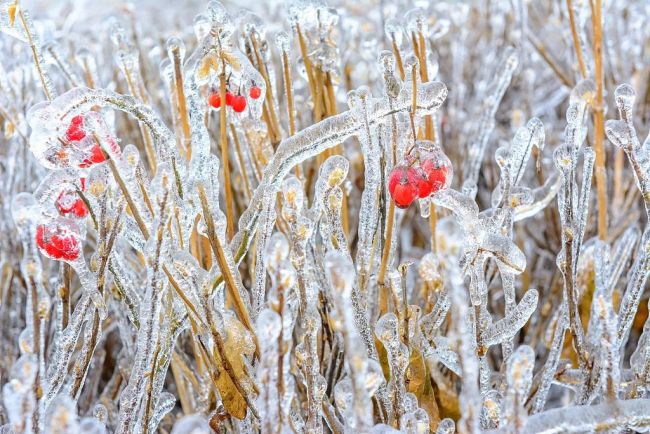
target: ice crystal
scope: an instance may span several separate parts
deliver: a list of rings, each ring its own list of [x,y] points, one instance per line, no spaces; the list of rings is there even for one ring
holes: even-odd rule
[[[255,2],[139,2],[124,5],[37,1],[1,0],[0,5],[0,393],[0,433],[184,434],[233,433],[476,433],[645,432],[650,430],[650,335],[647,282],[650,271],[650,135],[641,139],[650,111],[647,46],[650,11],[645,1],[469,2],[302,0]]]

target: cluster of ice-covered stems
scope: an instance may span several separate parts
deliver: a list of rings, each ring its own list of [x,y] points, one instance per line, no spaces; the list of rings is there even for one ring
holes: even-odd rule
[[[501,58],[489,79],[481,81],[472,110],[462,111],[467,8],[462,6],[452,18],[460,36],[454,39],[453,93],[448,119],[471,124],[456,162],[463,166],[460,192],[449,188],[419,202],[421,216],[430,218],[430,251],[424,257],[400,225],[409,214],[397,211],[384,187],[387,174],[422,138],[438,148],[446,138],[438,111],[447,95],[427,46],[450,25],[438,22],[430,30],[424,10],[409,11],[405,29],[392,19],[384,26],[390,51],[380,52],[377,79],[347,94],[348,111],[337,114],[337,12],[316,1],[297,2],[288,9],[304,83],[291,77],[291,37],[279,32],[280,70],[271,63],[263,21],[248,11],[240,19],[241,40],[236,39],[236,26],[222,5],[213,1],[195,20],[196,47],[186,59],[183,40],[171,37],[160,69],[172,114],[172,129],[153,108],[156,99],[142,73],[137,45],[117,23],[111,27],[117,62],[130,96],[105,89],[88,53],[81,53],[83,81],[52,43],[43,49],[62,73],[62,86],[74,88],[58,96],[27,13],[14,1],[1,4],[0,29],[30,44],[36,76],[48,100],[29,111],[30,146],[37,160],[50,170],[33,194],[21,193],[10,204],[22,252],[19,275],[27,291],[20,354],[3,389],[3,403],[13,432],[105,432],[154,432],[179,404],[205,418],[180,418],[172,432],[208,432],[208,425],[245,432],[347,432],[474,432],[485,430],[536,432],[648,429],[650,404],[645,395],[650,380],[649,325],[647,321],[627,369],[626,345],[648,276],[648,235],[632,224],[604,240],[586,240],[595,154],[585,143],[589,105],[599,129],[603,111],[602,60],[597,52],[595,85],[582,80],[569,95],[564,142],[554,152],[556,171],[543,178],[545,127],[536,117],[518,128],[510,144],[501,145],[487,162],[501,101],[520,64],[531,65],[524,47],[491,49],[490,56]],[[96,252],[61,265],[61,278],[49,278],[35,246],[35,225],[58,217],[52,205],[63,185],[77,192],[89,212],[88,227],[77,231]],[[555,301],[553,281],[540,292],[525,285],[518,291],[517,276],[535,273],[526,267],[536,248],[517,236],[515,222],[551,213],[557,194],[561,240],[557,262],[563,292]],[[626,153],[647,210],[650,197],[647,178],[648,140],[641,146],[633,125],[634,91],[625,84],[614,93],[621,119],[605,124],[608,138]],[[107,162],[79,170],[49,153],[74,116],[88,116],[87,131],[98,143]],[[214,92],[225,102],[227,89],[248,92],[254,85],[261,93],[241,115],[223,106],[218,113],[220,159],[211,154],[212,118],[206,108],[206,93]],[[133,144],[115,149],[113,109],[127,113],[138,122],[144,158]],[[354,162],[342,155],[343,142],[361,144],[363,190],[355,203],[347,182]],[[117,366],[105,380],[101,371],[114,326],[123,346],[110,356]],[[78,419],[77,404],[83,392],[93,394],[101,384],[92,418]],[[582,53],[584,10],[573,33],[582,78],[587,76]],[[416,254],[424,297],[417,294],[406,258]],[[536,371],[534,358],[544,345],[533,331],[548,325],[546,357]],[[565,86],[571,83],[531,34],[533,44]],[[568,408],[548,410],[552,387],[571,391],[561,396]],[[22,116],[1,112],[24,140],[28,131]],[[490,168],[499,173],[489,200],[480,185]],[[594,45],[602,40],[599,2],[594,2]],[[517,33],[527,36],[526,8],[518,3]],[[535,158],[536,189],[523,185],[531,158]],[[312,103],[311,119],[294,110],[294,98]],[[244,189],[231,182],[231,162],[238,162]],[[76,270],[82,289],[73,301],[71,269]],[[318,170],[303,174],[303,163],[315,158]],[[633,256],[625,292],[617,289]],[[350,228],[348,205],[358,217],[358,228]],[[574,351],[565,346],[565,330],[569,328]],[[542,314],[540,296],[553,313]],[[594,134],[597,155],[603,132]],[[51,310],[56,321],[52,333],[48,324]],[[277,76],[282,76],[285,93],[279,91]],[[238,229],[234,217],[243,203]],[[562,363],[575,354],[577,364]]]

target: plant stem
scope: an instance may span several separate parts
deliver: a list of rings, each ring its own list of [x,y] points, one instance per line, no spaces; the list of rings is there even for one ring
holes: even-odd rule
[[[594,132],[595,168],[596,182],[598,201],[598,235],[601,240],[607,240],[607,186],[605,161],[606,159],[604,147],[604,124],[603,91],[602,34],[602,7],[601,0],[590,0],[590,4],[592,12],[593,42],[593,48],[595,64],[596,98],[595,104],[593,104]]]
[[[213,221],[204,187],[203,185],[198,185],[198,191],[200,200],[204,215],[209,240],[221,271],[229,294],[233,301],[238,316],[246,328],[250,331],[256,346],[256,353],[259,358],[259,344],[248,312],[241,297],[232,272],[229,267],[220,241],[216,233],[216,229]]]
[[[220,111],[220,135],[221,157],[221,162],[223,167],[224,177],[224,184],[226,208],[226,218],[227,222],[226,230],[226,234],[228,241],[232,238],[234,231],[233,200],[232,190],[229,165],[229,155],[227,139],[227,134],[226,105],[224,104]],[[220,89],[220,101],[226,102],[226,81],[225,72],[222,72],[219,77]]]

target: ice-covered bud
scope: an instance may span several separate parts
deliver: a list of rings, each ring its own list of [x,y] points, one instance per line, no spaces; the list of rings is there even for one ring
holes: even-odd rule
[[[404,432],[412,434],[429,434],[429,417],[427,413],[424,409],[419,409],[407,413],[401,416],[400,421],[400,426]]]
[[[369,395],[372,396],[378,390],[381,385],[385,383],[385,379],[381,365],[376,360],[369,359],[367,363],[365,381],[366,389]]]
[[[554,151],[553,155],[556,168],[562,173],[566,176],[574,163],[572,153],[568,146],[564,145],[561,145]]]
[[[329,188],[340,186],[347,176],[349,168],[349,162],[345,157],[338,155],[330,156],[321,167],[320,173],[320,177],[326,181]]]
[[[454,434],[455,432],[455,424],[453,420],[449,418],[445,418],[439,422],[438,426],[436,430],[436,434]]]
[[[389,425],[383,424],[378,424],[373,426],[370,432],[372,434],[399,434],[403,431],[400,431],[396,429]]]
[[[533,369],[535,362],[535,354],[533,349],[527,345],[523,345],[518,347],[516,351],[511,356],[507,361],[506,376],[509,387],[518,395],[520,400],[525,400],[532,384]]]
[[[378,339],[388,348],[394,348],[399,343],[398,324],[398,317],[392,312],[384,315],[378,320],[375,326],[375,333]]]
[[[289,51],[290,47],[290,42],[291,42],[289,34],[283,31],[279,31],[276,35],[274,40],[276,45],[281,52],[286,53]]]
[[[202,41],[210,32],[211,28],[211,20],[206,14],[200,13],[194,17],[193,22],[193,28],[195,36],[198,41]]]
[[[312,56],[314,63],[318,64],[324,72],[332,72],[336,71],[338,67],[339,57],[338,48],[327,41],[320,41],[313,51]]]
[[[351,410],[353,398],[353,386],[351,381],[349,377],[347,377],[337,383],[334,388],[334,397],[336,405],[340,413],[346,417],[350,417]]]
[[[430,283],[442,279],[439,270],[440,265],[437,257],[432,253],[430,252],[422,257],[418,266],[418,273],[421,278],[426,282]]]
[[[502,396],[497,390],[491,390],[484,394],[481,410],[480,420],[482,429],[495,429],[498,427],[501,416],[501,404]]]
[[[20,193],[13,197],[11,205],[11,211],[14,222],[21,230],[26,230],[34,224],[40,217],[40,206],[32,194],[28,193]]]
[[[627,84],[621,84],[616,88],[614,96],[615,96],[615,101],[620,113],[621,118],[625,120],[631,120],[633,108],[636,97],[636,93],[634,89],[631,85]]]
[[[79,422],[79,433],[90,434],[107,434],[107,430],[106,425],[94,418],[84,417]]]
[[[377,60],[381,71],[385,74],[391,74],[395,72],[395,68],[396,62],[394,55],[390,50],[382,50],[379,55]]]
[[[248,11],[244,11],[241,16],[239,20],[242,28],[245,35],[257,38],[258,39],[264,39],[265,35],[265,28],[263,20],[257,15]]]
[[[407,71],[409,79],[407,81],[411,82],[412,80],[410,78],[411,71],[415,70],[417,74],[419,71],[420,64],[419,59],[415,54],[409,54],[404,60],[404,67],[405,71]]]
[[[111,176],[109,168],[104,165],[100,166],[94,166],[91,170],[84,182],[84,191],[95,197],[99,197],[105,193],[108,188],[111,181]]]
[[[173,58],[178,57],[182,65],[185,56],[186,50],[185,45],[182,39],[176,36],[171,36],[166,43],[167,50],[169,58]]]
[[[384,30],[388,38],[391,42],[395,42],[395,44],[399,47],[401,46],[403,37],[403,28],[400,24],[396,19],[391,18],[386,20],[384,27]]]
[[[590,80],[581,80],[572,90],[570,96],[570,105],[583,105],[590,104],[594,97],[596,92],[596,88],[594,82]]]
[[[34,347],[32,327],[29,327],[22,330],[19,336],[18,342],[18,346],[20,350],[21,354],[30,354],[34,353]]]
[[[430,30],[429,35],[429,40],[435,40],[443,37],[448,33],[451,26],[451,22],[447,19],[442,18],[437,20],[436,20]]]
[[[286,260],[289,254],[289,244],[285,236],[281,232],[276,232],[271,237],[267,243],[265,250],[265,264],[269,269],[269,273],[275,273],[279,271],[280,263]]]
[[[607,120],[605,123],[605,131],[608,138],[613,144],[620,148],[624,150],[631,150],[632,146],[632,142],[630,139],[629,130],[627,124],[622,120]]]
[[[349,257],[337,251],[329,251],[325,258],[325,269],[330,286],[337,293],[344,299],[349,299],[356,276],[355,273],[355,269]]]
[[[79,426],[78,416],[76,410],[76,403],[66,394],[59,394],[49,406],[45,419],[45,425],[49,428],[48,432],[52,434],[65,434],[78,432]]]
[[[102,404],[96,404],[93,408],[92,412],[92,416],[100,422],[105,425],[108,423],[108,411],[106,407]]]
[[[205,417],[201,415],[197,414],[185,416],[177,420],[172,429],[171,434],[208,434],[213,433]]]
[[[282,328],[281,319],[277,313],[271,309],[264,309],[259,313],[256,323],[256,333],[260,344],[264,346],[275,345],[275,343],[280,334]]]
[[[304,202],[304,190],[301,182],[298,178],[294,176],[290,176],[283,181],[282,188],[282,192],[284,200],[284,204],[294,210],[301,210],[303,206]]]
[[[231,20],[231,19],[226,9],[220,1],[214,0],[209,1],[206,9],[206,13],[208,17],[212,20],[213,24],[223,24]]]
[[[426,20],[426,16],[423,10],[418,8],[414,8],[407,12],[405,16],[407,23],[407,29],[409,33],[422,34],[426,38],[428,35],[428,24]]]

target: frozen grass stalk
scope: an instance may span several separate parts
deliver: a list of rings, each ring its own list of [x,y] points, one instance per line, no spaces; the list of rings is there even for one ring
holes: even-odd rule
[[[650,102],[647,72],[648,8],[644,1],[458,2],[313,0],[209,2],[203,11],[173,2],[139,2],[123,7],[53,3],[30,10],[19,0],[0,1],[0,433],[184,434],[189,433],[523,433],[642,432],[650,430],[650,325],[647,283],[650,270],[650,135],[645,138]]]

